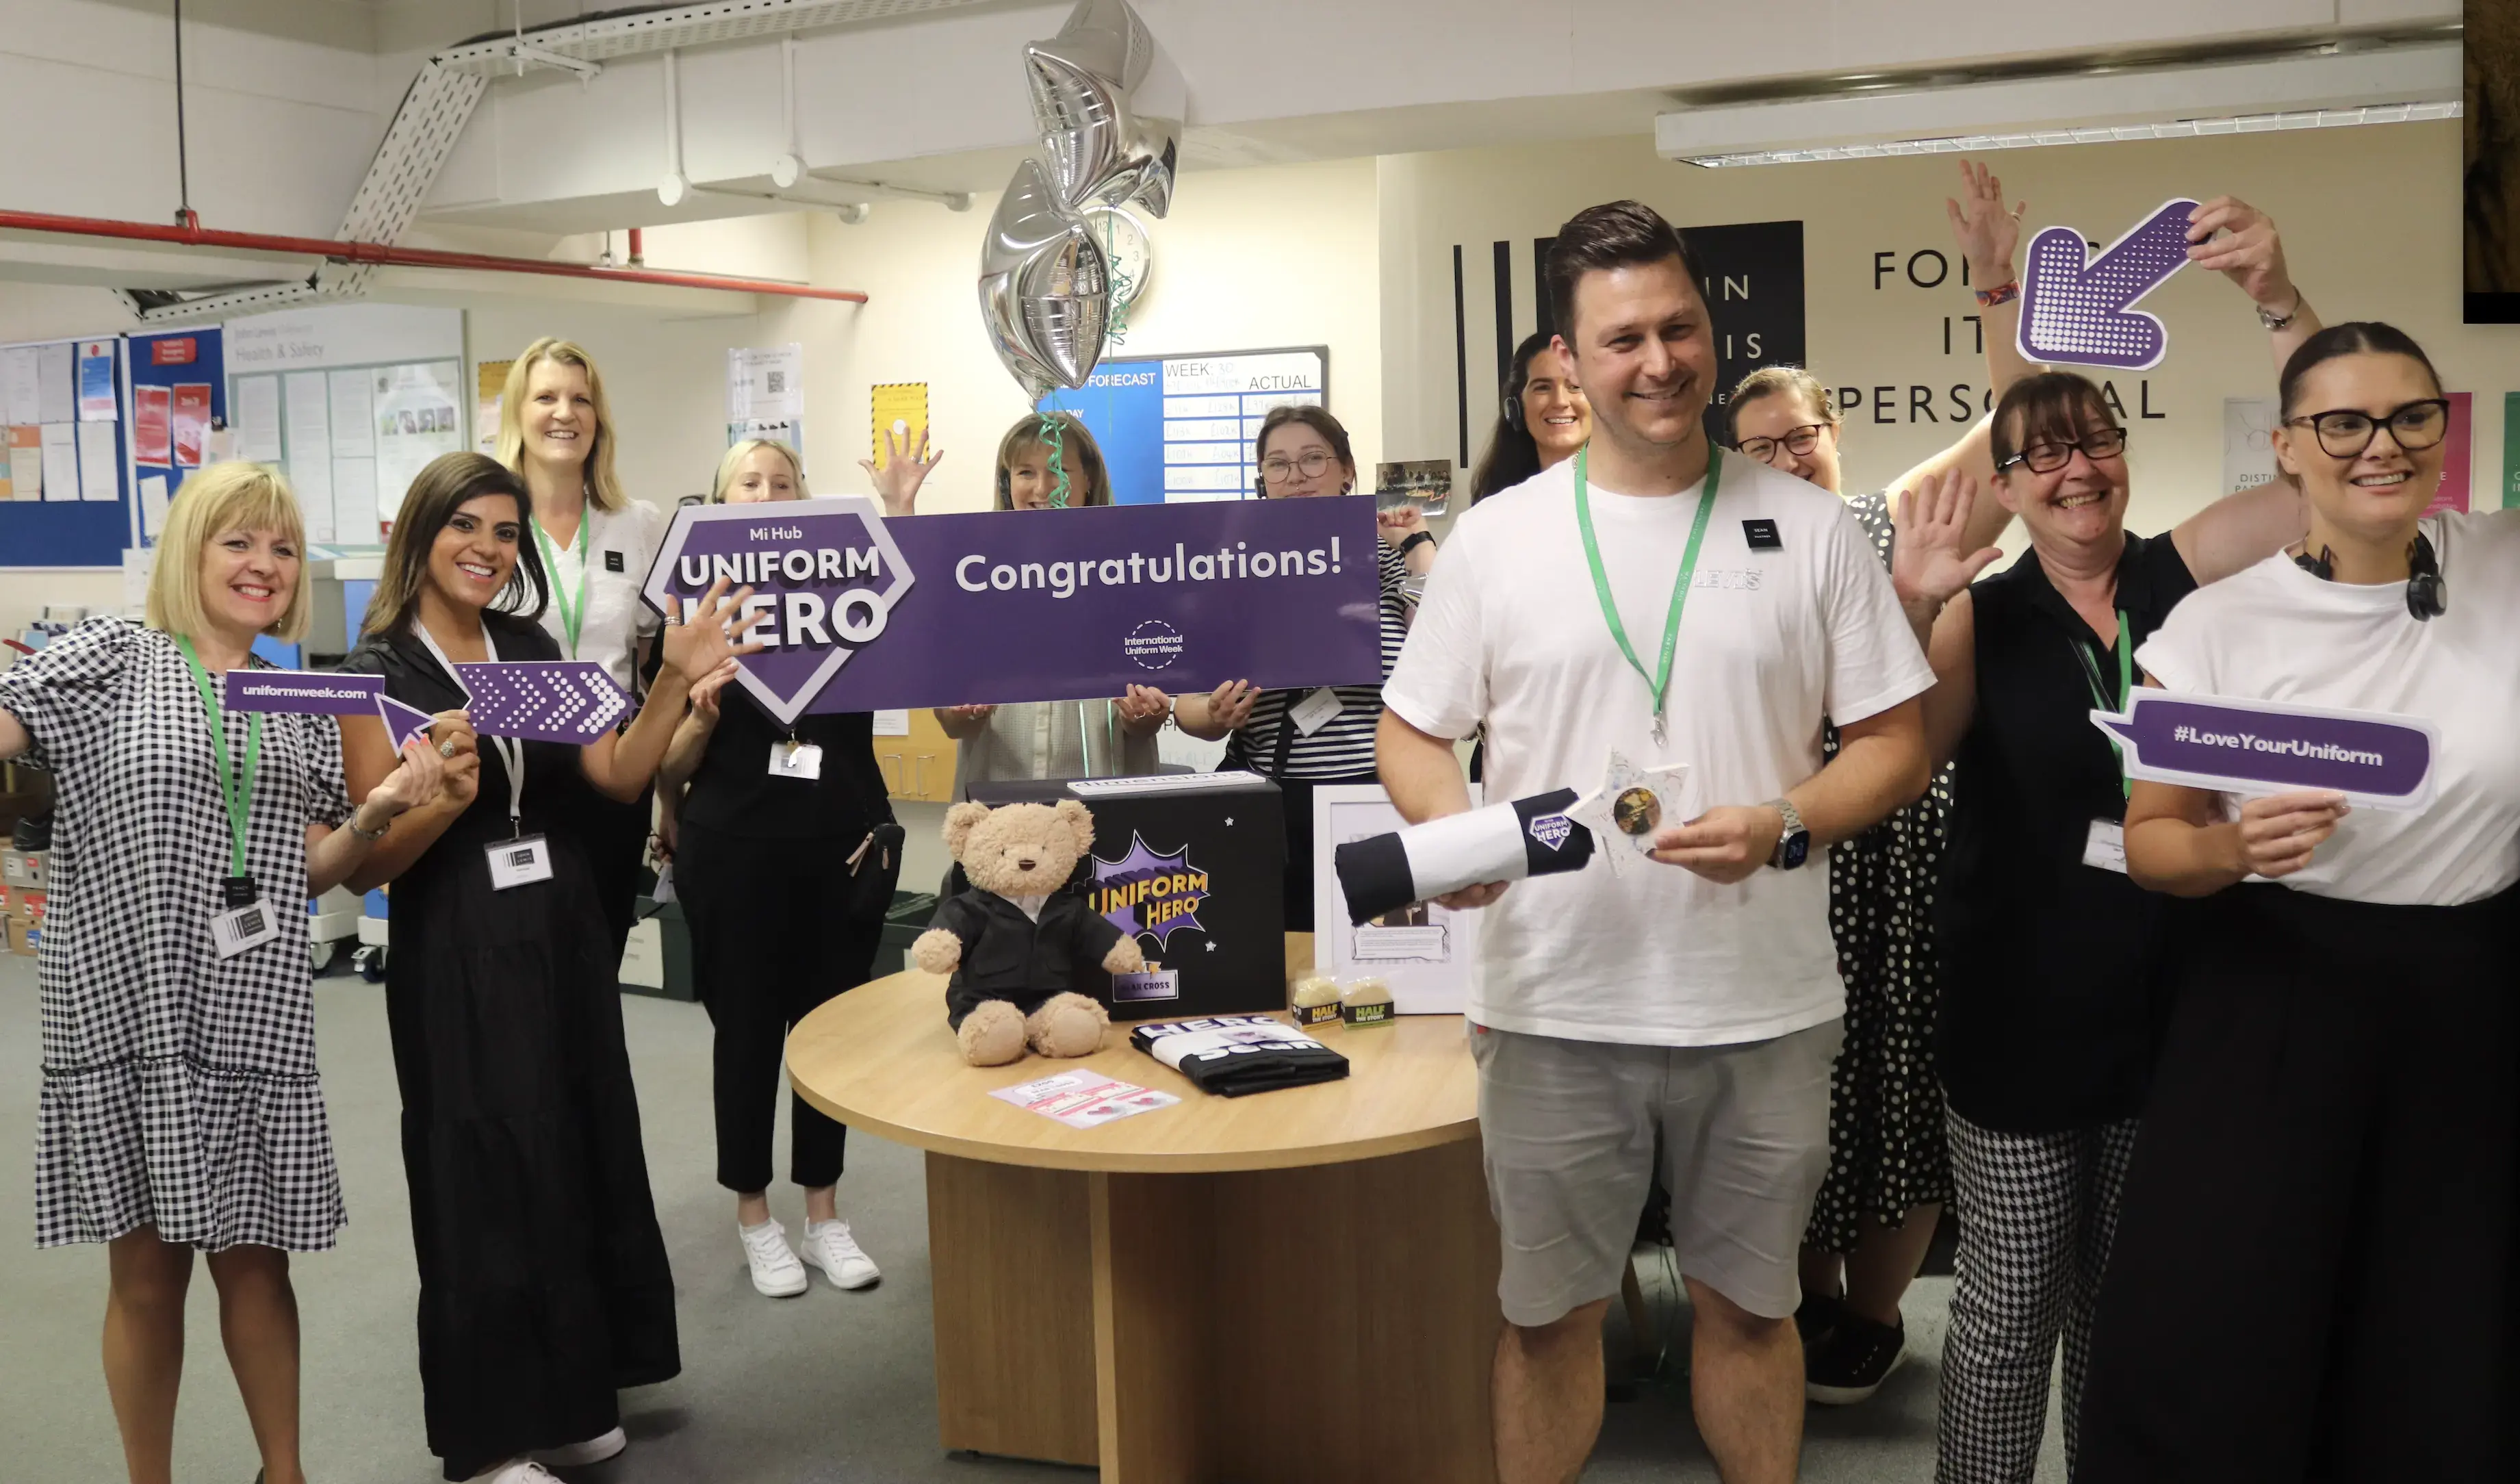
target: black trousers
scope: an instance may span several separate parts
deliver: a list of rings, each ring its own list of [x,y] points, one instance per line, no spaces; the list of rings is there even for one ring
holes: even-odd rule
[[[608,962],[616,971],[637,915],[637,898],[645,887],[644,856],[653,818],[652,788],[626,805],[586,788],[577,790],[567,817],[568,826],[577,832],[611,945]]]
[[[2445,1484],[2513,1477],[2508,1450],[2516,1102],[2520,1102],[2520,1021],[2512,986],[2512,895],[2461,908],[2386,907],[2312,897],[2275,884],[2235,886],[2208,902],[2194,938],[2133,1161],[2096,1319],[2081,1436],[2080,1484],[2246,1484],[2323,1480],[2368,1484]]]
[[[1316,787],[1378,783],[1376,775],[1370,773],[1340,779],[1275,779],[1282,792],[1286,849],[1283,877],[1285,918],[1287,931],[1308,932],[1316,930],[1315,916],[1313,856],[1315,843],[1313,791]]]
[[[882,881],[859,882],[845,862],[857,840],[754,838],[683,823],[674,878],[691,929],[696,984],[715,1028],[713,1070],[718,1183],[741,1194],[762,1192],[771,1184],[776,1116],[787,1036],[798,1020],[834,996],[867,981],[883,928],[882,907],[852,912],[852,904],[888,901],[898,867],[868,861],[862,869],[884,874]],[[791,1095],[790,1179],[808,1189],[833,1185],[842,1173],[846,1128]]]

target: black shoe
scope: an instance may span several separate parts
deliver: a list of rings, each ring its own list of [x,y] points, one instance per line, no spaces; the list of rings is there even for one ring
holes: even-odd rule
[[[1807,1352],[1823,1341],[1847,1315],[1843,1297],[1806,1290],[1794,1317],[1797,1330]]]
[[[1807,1396],[1812,1402],[1829,1405],[1850,1405],[1870,1399],[1899,1365],[1904,1356],[1904,1325],[1884,1326],[1851,1313],[1843,1313],[1825,1343],[1807,1353]]]

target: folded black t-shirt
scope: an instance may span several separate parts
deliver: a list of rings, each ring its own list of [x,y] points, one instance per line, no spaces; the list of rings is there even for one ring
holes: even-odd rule
[[[1174,1022],[1143,1024],[1131,1031],[1132,1044],[1189,1078],[1202,1092],[1228,1097],[1341,1079],[1349,1074],[1348,1058],[1280,1020],[1265,1015],[1227,1015]]]

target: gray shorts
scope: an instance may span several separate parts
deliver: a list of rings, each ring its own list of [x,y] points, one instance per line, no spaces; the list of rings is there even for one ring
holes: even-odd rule
[[[1834,1020],[1771,1040],[1725,1046],[1679,1048],[1588,1042],[1471,1027],[1470,1038],[1479,1073],[1479,1113],[1491,1205],[1504,1241],[1499,1294],[1506,1320],[1535,1327],[1618,1291],[1647,1192],[1659,1134],[1678,1268],[1755,1315],[1786,1319],[1800,1304],[1797,1250],[1828,1163],[1831,1066],[1843,1041],[1843,1021]]]

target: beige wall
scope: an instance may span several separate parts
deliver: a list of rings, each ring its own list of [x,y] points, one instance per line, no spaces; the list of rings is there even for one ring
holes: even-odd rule
[[[1494,361],[1489,243],[1516,241],[1518,333],[1531,329],[1528,246],[1586,204],[1633,195],[1683,224],[1789,219],[1803,220],[1810,364],[1831,385],[1897,386],[1892,426],[1875,426],[1871,406],[1851,414],[1844,449],[1848,489],[1877,489],[1958,433],[1951,423],[1908,422],[1907,386],[1936,386],[1935,410],[1950,416],[1949,385],[1986,386],[1983,364],[1965,340],[1943,353],[1943,318],[1975,312],[1956,278],[1935,291],[1912,287],[1897,272],[1876,289],[1873,255],[1952,247],[1944,204],[1958,169],[1947,157],[1707,170],[1662,161],[1642,138],[1561,146],[1391,157],[1380,161],[1386,439],[1406,457],[1451,452],[1457,440],[1451,248],[1463,243],[1473,405],[1473,458],[1484,438]],[[2106,243],[2170,197],[2238,194],[2280,222],[2295,276],[2324,316],[2394,321],[2427,345],[2451,388],[2478,392],[2474,457],[2476,500],[2494,506],[2500,466],[2502,391],[2520,387],[2520,329],[2459,325],[2459,138],[2455,122],[2001,152],[1991,157],[2011,196],[2029,201],[2024,233],[2061,220]],[[2113,377],[2128,408],[2136,530],[2164,529],[2221,493],[2223,399],[2273,394],[2266,337],[2242,295],[2222,277],[2183,271],[2145,302],[2168,326],[2169,355],[2151,374]]]

